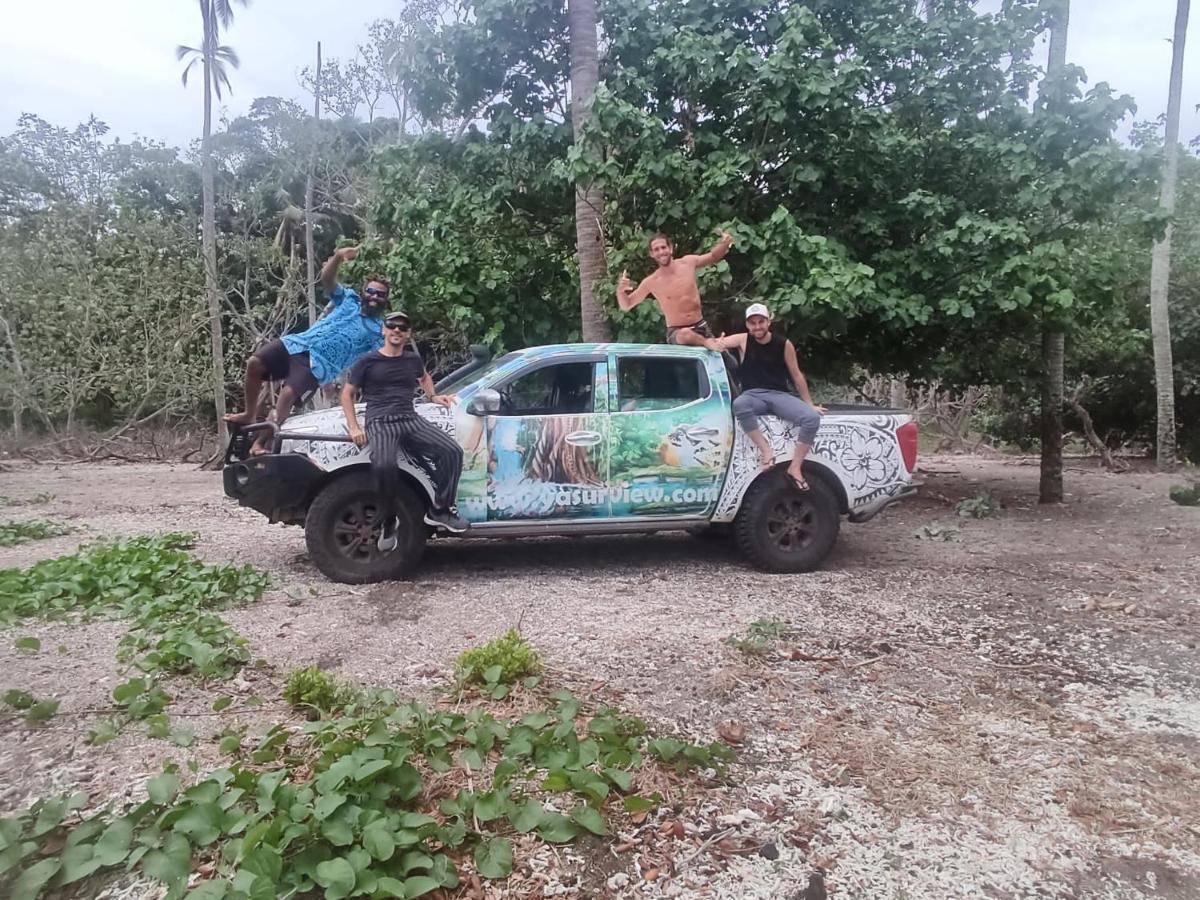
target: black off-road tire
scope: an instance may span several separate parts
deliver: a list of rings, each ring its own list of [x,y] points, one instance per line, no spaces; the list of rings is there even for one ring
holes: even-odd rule
[[[414,569],[423,556],[428,530],[423,523],[424,508],[413,491],[402,485],[399,497],[398,545],[392,552],[382,553],[376,545],[381,523],[376,520],[376,492],[371,474],[364,470],[350,473],[334,480],[321,489],[309,508],[305,523],[305,538],[310,559],[326,578],[342,583],[357,584],[399,579]]]
[[[781,468],[762,476],[747,490],[734,523],[734,536],[739,550],[758,567],[766,571],[791,573],[811,571],[821,564],[834,546],[840,529],[839,503],[832,489],[820,477],[808,476],[809,490],[799,491]]]

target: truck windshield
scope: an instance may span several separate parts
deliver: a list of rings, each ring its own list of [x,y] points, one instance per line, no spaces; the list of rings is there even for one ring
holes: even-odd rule
[[[490,374],[503,365],[518,357],[519,353],[515,351],[493,359],[480,368],[466,373],[437,386],[442,394],[454,393]]]

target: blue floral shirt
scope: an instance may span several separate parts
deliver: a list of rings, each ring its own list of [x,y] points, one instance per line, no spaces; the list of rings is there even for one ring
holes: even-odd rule
[[[382,346],[383,342],[381,319],[364,314],[359,295],[351,288],[339,284],[328,299],[333,309],[304,332],[282,337],[289,354],[309,353],[311,371],[321,385],[330,383],[359,357]]]

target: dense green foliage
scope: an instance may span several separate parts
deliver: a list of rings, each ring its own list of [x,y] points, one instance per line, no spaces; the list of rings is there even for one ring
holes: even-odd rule
[[[652,303],[622,315],[611,298],[618,272],[649,272],[645,236],[664,228],[684,253],[706,249],[723,226],[738,238],[727,260],[702,274],[706,311],[719,328],[734,329],[747,302],[767,301],[814,371],[835,382],[864,370],[957,390],[971,384],[1004,388],[986,423],[996,438],[1028,444],[1038,371],[1037,334],[1047,320],[1067,331],[1067,395],[1079,388],[1102,436],[1117,441],[1150,438],[1154,409],[1146,306],[1150,241],[1164,225],[1156,211],[1158,149],[1150,127],[1137,127],[1131,146],[1113,137],[1132,102],[1072,65],[1050,83],[1033,53],[1047,20],[1038,0],[1009,0],[997,14],[980,15],[968,0],[944,0],[926,22],[908,0],[653,2],[612,0],[601,4],[602,84],[585,147],[571,146],[565,4],[555,0],[467,0],[452,10],[422,3],[402,26],[377,25],[353,72],[380,88],[360,103],[349,64],[331,69],[330,95],[343,118],[317,126],[293,101],[262,97],[215,135],[219,240],[232,403],[241,360],[261,339],[304,324],[302,192],[308,159],[316,152],[316,256],[324,260],[338,239],[366,240],[367,253],[344,274],[350,282],[377,268],[393,279],[396,299],[416,316],[436,369],[479,340],[501,349],[577,338],[579,331],[572,184],[597,180],[607,199],[603,222],[610,277],[600,289],[620,338],[658,340],[662,321]],[[0,145],[0,321],[7,411],[51,429],[79,421],[113,427],[154,414],[204,418],[207,350],[197,235],[198,183],[193,162],[157,145],[106,143],[99,122],[68,132],[29,116]],[[1200,161],[1182,160],[1172,285],[1181,442],[1200,445]],[[390,97],[403,124],[375,116],[380,96]],[[69,357],[53,352],[63,339],[81,345]],[[64,315],[79,326],[63,335]]]
[[[0,522],[0,547],[9,547],[30,541],[65,535],[75,531],[73,527],[66,524],[47,520],[20,520],[16,521]]]
[[[89,733],[88,743],[104,743],[131,722],[145,722],[152,737],[168,738],[186,747],[194,739],[190,730],[171,727],[165,711],[172,698],[155,680],[156,675],[184,675],[203,680],[232,677],[249,659],[248,643],[214,611],[259,598],[267,584],[266,573],[247,567],[205,565],[186,551],[194,537],[184,534],[167,534],[101,543],[75,554],[44,560],[26,569],[0,569],[0,625],[11,625],[23,619],[75,616],[103,616],[130,620],[132,628],[119,642],[118,660],[132,664],[140,673],[115,687],[111,696],[121,715],[101,723]],[[40,650],[40,641],[23,637],[27,649]]]
[[[80,820],[76,812],[87,804],[86,794],[50,798],[14,818],[0,819],[0,890],[15,900],[31,900],[42,891],[68,885],[103,870],[137,869],[168,886],[168,898],[182,898],[195,863],[202,859],[212,862],[211,876],[187,895],[198,900],[288,896],[318,891],[328,900],[352,896],[413,898],[460,884],[455,861],[469,853],[478,874],[489,879],[505,879],[513,867],[512,835],[531,835],[548,843],[567,843],[586,833],[607,835],[609,817],[652,809],[661,798],[633,792],[636,771],[653,760],[677,770],[721,769],[732,753],[720,745],[700,746],[648,736],[643,722],[609,707],[585,714],[581,702],[560,690],[538,709],[514,719],[499,719],[483,708],[463,713],[399,703],[386,691],[350,708],[343,717],[310,722],[301,729],[276,724],[254,748],[229,747],[238,758],[184,789],[178,768],[171,766],[146,783],[147,799],[128,810],[105,810]],[[458,767],[481,776],[471,789],[447,788],[449,781],[432,777]]]
[[[543,666],[536,652],[515,629],[511,629],[500,637],[465,651],[457,658],[455,666],[456,675],[461,684],[474,684],[482,686],[496,699],[502,699],[517,681],[537,675]]]

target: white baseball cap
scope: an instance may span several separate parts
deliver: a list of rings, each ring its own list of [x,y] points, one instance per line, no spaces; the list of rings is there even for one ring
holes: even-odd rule
[[[751,305],[746,309],[745,318],[748,319],[754,316],[761,316],[770,319],[771,317],[768,308],[763,303],[756,303]]]

